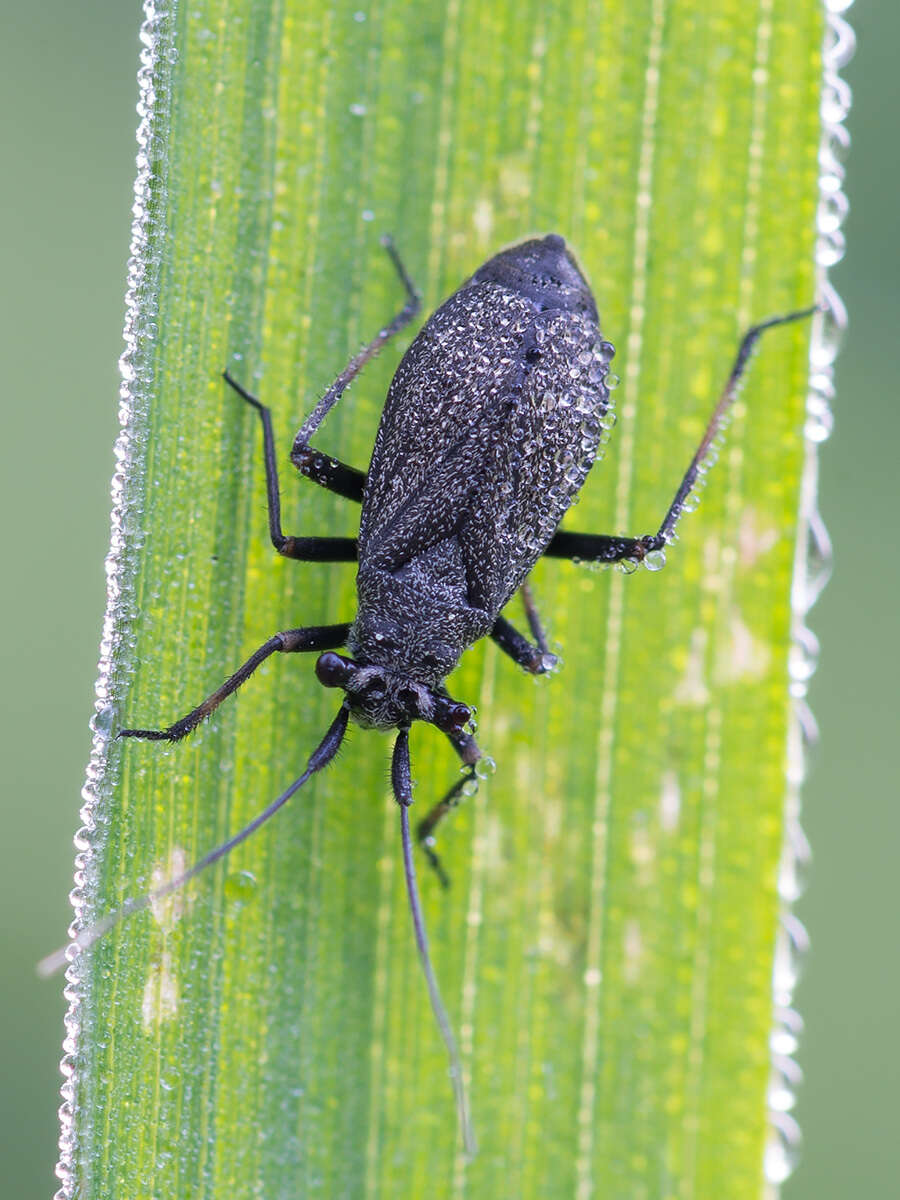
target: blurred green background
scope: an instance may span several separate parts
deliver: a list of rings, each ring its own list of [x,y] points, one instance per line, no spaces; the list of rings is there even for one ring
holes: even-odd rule
[[[53,1183],[63,1005],[58,982],[39,983],[32,965],[62,938],[68,920],[74,833],[85,762],[104,589],[109,502],[133,169],[139,5],[49,0],[5,16],[0,83],[4,155],[2,206],[4,425],[0,487],[8,570],[2,590],[4,865],[0,877],[4,969],[0,1103],[5,1194],[22,1200],[50,1195]],[[896,236],[900,171],[896,126],[900,96],[894,49],[900,42],[900,7],[888,0],[858,0],[849,13],[860,45],[845,75],[854,89],[847,259],[832,275],[850,311],[851,324],[837,372],[836,436],[821,450],[821,507],[835,544],[836,573],[810,620],[824,647],[811,695],[823,738],[805,794],[804,824],[815,853],[810,886],[799,907],[813,944],[796,998],[807,1025],[799,1058],[806,1076],[795,1114],[804,1129],[805,1151],[784,1200],[895,1196],[900,1167],[895,1104],[900,1085],[894,879],[900,831],[896,755],[900,562],[891,534],[899,497],[896,457],[900,438],[895,344],[900,323],[900,239]]]

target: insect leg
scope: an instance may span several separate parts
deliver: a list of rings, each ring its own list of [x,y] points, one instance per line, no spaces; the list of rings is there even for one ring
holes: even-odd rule
[[[615,563],[624,560],[640,561],[652,550],[661,549],[665,544],[665,539],[659,535],[649,535],[637,538],[598,534],[558,531],[543,554],[548,557],[563,558],[590,562]]]
[[[714,442],[722,430],[725,418],[735,399],[752,352],[761,335],[768,329],[810,317],[818,309],[814,306],[809,308],[771,317],[751,327],[743,336],[727,379],[704,433],[657,533],[637,538],[562,532],[557,532],[544,554],[553,557],[575,558],[610,563],[628,559],[639,561],[652,551],[662,549],[672,538],[676,525],[684,510],[685,503],[705,469]]]
[[[354,357],[324,395],[295,438],[290,458],[300,472],[317,484],[352,501],[361,502],[366,474],[317,450],[309,444],[309,439],[349,384],[385,343],[405,326],[419,310],[420,298],[390,238],[386,236],[382,241],[407,292],[407,302],[390,323],[379,331],[378,335]],[[284,556],[307,561],[354,561],[356,557],[355,539],[285,537],[281,529],[279,488],[270,410],[241,386],[226,371],[224,376],[229,385],[259,412],[263,427],[270,537],[277,551]]]
[[[520,591],[529,627],[537,645],[543,655],[549,655],[550,652],[545,631],[534,598],[530,584],[527,580],[521,585]]]
[[[437,826],[450,811],[459,805],[463,796],[471,794],[478,784],[476,765],[483,755],[472,734],[459,731],[446,734],[464,765],[464,769],[459,779],[429,811],[416,827],[416,838],[430,865],[434,870],[442,886],[449,887],[449,879],[434,848],[435,841],[434,832]]]
[[[277,633],[270,638],[230,677],[198,706],[184,717],[162,730],[122,729],[116,736],[154,740],[178,741],[193,731],[200,722],[210,715],[227,697],[235,692],[272,653],[280,652],[319,651],[344,646],[350,629],[349,622],[335,625],[294,629]]]
[[[498,616],[490,633],[492,640],[521,667],[533,674],[542,674],[552,669],[555,664],[555,657],[539,645],[536,646],[530,642],[504,617]]]
[[[406,303],[389,324],[382,328],[374,338],[356,354],[329,388],[301,427],[295,439],[292,455],[292,459],[303,456],[310,449],[309,440],[320,426],[325,417],[363,367],[372,359],[386,342],[403,328],[419,311],[421,304],[420,297],[403,264],[390,237],[385,236],[382,242],[405,288],[407,295]]]
[[[366,479],[366,473],[349,466],[309,446],[298,448],[296,446],[291,456],[292,462],[305,477],[332,492],[357,503],[361,503]]]
[[[345,537],[297,537],[284,535],[281,526],[280,496],[277,463],[274,446],[274,438],[270,409],[240,385],[226,370],[222,375],[230,387],[257,411],[261,419],[263,431],[263,450],[266,479],[269,531],[271,541],[278,553],[285,557],[305,561],[356,561],[356,539]],[[352,468],[341,468],[347,472],[352,472]],[[342,490],[335,486],[334,491]],[[336,468],[342,465],[335,463]]]

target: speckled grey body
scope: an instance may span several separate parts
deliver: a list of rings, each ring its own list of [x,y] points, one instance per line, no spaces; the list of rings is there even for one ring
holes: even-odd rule
[[[601,338],[595,304],[588,285],[561,238],[553,235],[518,245],[492,258],[434,313],[408,349],[390,385],[366,480],[359,536],[358,613],[347,645],[358,663],[375,665],[426,687],[438,687],[467,647],[491,631],[498,615],[541,555],[585,480],[609,424],[610,397],[605,381],[613,347]],[[353,715],[364,724],[394,725],[397,709],[390,694]]]

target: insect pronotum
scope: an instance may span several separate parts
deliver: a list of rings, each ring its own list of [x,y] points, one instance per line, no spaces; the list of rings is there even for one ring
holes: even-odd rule
[[[350,719],[365,727],[397,730],[390,777],[400,813],[404,870],[418,951],[438,1025],[447,1050],[464,1144],[470,1154],[475,1147],[456,1043],[433,973],[416,882],[409,810],[412,800],[408,731],[413,720],[429,722],[446,735],[464,765],[461,777],[418,822],[416,839],[443,882],[447,881],[433,845],[437,825],[475,781],[481,753],[469,726],[472,710],[449,695],[443,683],[468,647],[487,635],[526,672],[544,674],[555,665],[525,580],[540,556],[606,563],[634,563],[663,554],[738,388],[752,349],[764,330],[811,315],[813,307],[769,318],[746,331],[709,424],[656,533],[637,537],[558,531],[558,525],[577,495],[614,420],[607,381],[613,346],[602,338],[593,293],[561,236],[549,235],[508,248],[487,261],[429,318],[406,352],[390,385],[367,472],[354,469],[313,448],[311,438],[361,368],[419,311],[420,298],[390,239],[382,240],[407,293],[403,309],[346,366],[297,432],[290,457],[295,466],[314,483],[362,505],[358,538],[285,535],[282,530],[279,485],[270,411],[226,372],[224,379],[259,415],[262,425],[270,539],[280,555],[308,562],[357,562],[358,609],[354,621],[277,632],[200,705],[165,729],[122,729],[118,737],[174,741],[184,738],[273,653],[318,651],[315,671],[320,684],[344,691],[336,716],[299,777],[249,824],[177,877],[80,933],[74,944],[84,949],[120,919],[179,888],[247,838],[335,756]],[[501,615],[509,599],[522,587],[532,642]],[[50,971],[61,963],[57,954],[41,965]]]

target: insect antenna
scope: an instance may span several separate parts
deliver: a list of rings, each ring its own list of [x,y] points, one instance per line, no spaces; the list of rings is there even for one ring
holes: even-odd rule
[[[683,510],[685,502],[693,489],[702,470],[704,461],[723,425],[724,419],[738,394],[740,384],[751,355],[761,335],[770,328],[808,318],[821,309],[816,305],[804,309],[771,317],[751,327],[743,336],[726,383],[699,445],[660,528],[657,537],[664,542],[669,541]]]
[[[401,727],[394,747],[391,772],[394,794],[400,808],[402,848],[405,878],[418,953],[426,982],[432,1009],[448,1054],[451,1078],[465,1153],[471,1159],[477,1152],[477,1143],[472,1126],[462,1071],[462,1064],[448,1014],[441,997],[430,956],[424,918],[417,886],[409,818],[409,807],[413,802],[410,764],[408,728]]]
[[[319,745],[313,752],[303,773],[283,792],[245,826],[231,837],[211,850],[185,871],[155,889],[127,901],[118,909],[77,934],[73,940],[40,961],[36,968],[39,976],[48,977],[67,964],[69,947],[73,945],[82,950],[92,945],[121,920],[178,890],[204,870],[224,857],[245,840],[276,813],[309,779],[315,773],[330,763],[337,753],[346,731],[349,714],[347,707],[343,705]]]

